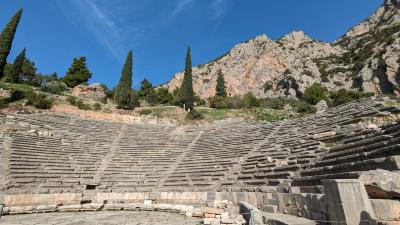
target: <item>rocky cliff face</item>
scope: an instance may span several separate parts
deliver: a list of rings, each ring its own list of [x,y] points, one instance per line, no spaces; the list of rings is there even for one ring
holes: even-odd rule
[[[221,69],[225,77],[228,95],[241,95],[251,92],[260,97],[272,97],[287,96],[300,97],[306,88],[316,82],[321,83],[330,90],[336,90],[342,88],[360,89],[367,92],[399,94],[400,82],[399,68],[400,30],[400,0],[386,0],[384,4],[371,16],[354,27],[334,43],[326,43],[314,40],[307,36],[301,31],[293,32],[277,40],[271,40],[266,35],[262,35],[243,43],[238,44],[225,54],[210,62],[193,68],[193,79],[194,91],[203,98],[214,96],[217,76],[217,71]],[[183,71],[176,74],[172,80],[165,85],[171,91],[180,86],[183,76]]]

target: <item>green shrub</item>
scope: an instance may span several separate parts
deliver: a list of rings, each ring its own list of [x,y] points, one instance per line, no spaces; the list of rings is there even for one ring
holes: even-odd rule
[[[206,105],[206,101],[199,96],[197,95],[195,95],[194,98],[194,102],[196,106],[202,106]]]
[[[102,105],[100,103],[96,103],[93,105],[93,109],[97,111],[100,111],[102,109]]]
[[[69,96],[67,99],[68,102],[72,105],[78,107],[78,109],[85,110],[90,110],[93,108],[90,105],[86,104],[80,99],[74,96]],[[98,103],[95,103],[100,105],[100,109],[101,107],[102,106]]]
[[[80,99],[76,102],[76,107],[77,105],[78,109],[85,110],[90,110],[92,109],[90,105],[86,104]]]
[[[288,100],[284,98],[267,98],[263,99],[260,99],[260,106],[264,108],[268,108],[282,110],[287,103],[288,105]]]
[[[238,109],[246,107],[244,105],[243,97],[239,96],[234,96],[226,98],[226,100],[227,108],[232,109]]]
[[[24,94],[26,94],[27,102],[28,105],[31,105],[37,108],[42,109],[49,109],[52,107],[53,101],[47,98],[47,96],[43,94],[37,94],[33,92],[28,92]]]
[[[260,107],[260,102],[252,93],[249,93],[245,94],[243,98],[244,106],[247,108]]]
[[[50,82],[41,87],[41,90],[44,92],[46,92],[59,95],[60,94],[67,89],[67,87],[63,82],[57,81],[52,81],[54,82]]]
[[[12,90],[11,95],[8,101],[11,102],[17,101],[22,99],[26,97],[27,93],[33,92],[31,91],[26,91],[16,90]]]
[[[8,104],[8,100],[6,98],[0,97],[0,109],[6,108]]]
[[[307,102],[301,101],[299,101],[296,105],[297,110],[296,110],[298,113],[307,114],[315,113],[316,111],[316,110],[315,106],[314,106]]]
[[[67,100],[71,105],[76,106],[77,104],[78,98],[74,96],[69,96],[68,95]]]
[[[200,112],[199,112],[195,110],[191,110],[188,114],[187,112],[186,118],[189,120],[199,120],[204,119],[203,113],[202,115]]]
[[[225,98],[221,96],[216,96],[209,98],[209,105],[211,108],[220,109],[228,108],[227,102],[226,98]]]
[[[328,102],[329,102],[329,99],[327,95],[327,89],[320,84],[318,83],[314,83],[314,84],[307,88],[304,93],[303,100],[313,105],[317,104],[319,101],[324,100]]]
[[[149,115],[153,112],[152,111],[151,109],[142,109],[137,112],[141,115]]]
[[[336,106],[344,104],[358,99],[372,96],[375,94],[373,93],[366,93],[357,91],[342,89],[339,90],[335,92],[330,92],[330,96],[332,103],[333,106]]]

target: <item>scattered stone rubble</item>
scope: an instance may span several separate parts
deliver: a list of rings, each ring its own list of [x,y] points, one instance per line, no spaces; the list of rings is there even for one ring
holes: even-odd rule
[[[246,223],[242,215],[234,213],[234,206],[232,202],[225,200],[221,201],[214,201],[214,208],[207,207],[202,210],[204,219],[203,218],[203,223],[206,225],[218,225],[222,224],[237,225],[241,225]]]

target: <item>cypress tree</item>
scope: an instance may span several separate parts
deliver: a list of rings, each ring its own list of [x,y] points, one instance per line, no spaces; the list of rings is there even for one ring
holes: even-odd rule
[[[186,57],[185,70],[182,84],[180,90],[180,94],[181,102],[184,106],[186,110],[190,110],[193,109],[194,95],[192,81],[192,65],[191,60],[190,47],[188,47]]]
[[[23,49],[18,55],[15,60],[12,67],[11,74],[5,77],[5,81],[11,83],[18,83],[20,80],[20,76],[23,71],[23,66],[25,59],[25,55],[26,49]]]
[[[118,108],[127,109],[133,109],[135,105],[136,99],[135,101],[136,96],[132,90],[131,88],[132,86],[132,51],[130,50],[128,54],[123,68],[121,77],[118,85],[115,91],[114,97],[114,101],[118,106]]]
[[[17,12],[6,26],[0,35],[0,79],[3,78],[4,74],[4,68],[6,64],[6,61],[11,49],[16,30],[22,14],[23,10],[24,9],[21,9],[17,11]]]
[[[218,70],[217,84],[216,87],[216,96],[225,97],[227,97],[226,87],[224,77],[221,70]]]

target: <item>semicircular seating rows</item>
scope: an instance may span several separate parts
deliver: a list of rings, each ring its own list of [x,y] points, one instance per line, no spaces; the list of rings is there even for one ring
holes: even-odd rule
[[[305,192],[322,192],[321,180],[329,178],[356,178],[361,171],[376,169],[398,170],[400,153],[400,121],[386,123],[377,128],[366,128],[358,123],[367,119],[399,112],[398,108],[384,105],[381,98],[358,101],[330,109],[326,112],[299,119],[279,121],[271,123],[254,123],[243,121],[225,121],[207,125],[180,127],[169,125],[122,124],[85,119],[69,115],[56,113],[20,114],[13,116],[3,115],[1,119],[4,132],[0,139],[1,157],[0,178],[1,191],[8,194],[27,193],[51,193],[82,192],[90,186],[104,192],[125,192],[166,190],[171,191],[203,190],[254,191],[261,187],[275,188],[287,182]],[[331,133],[323,138],[315,134]]]

